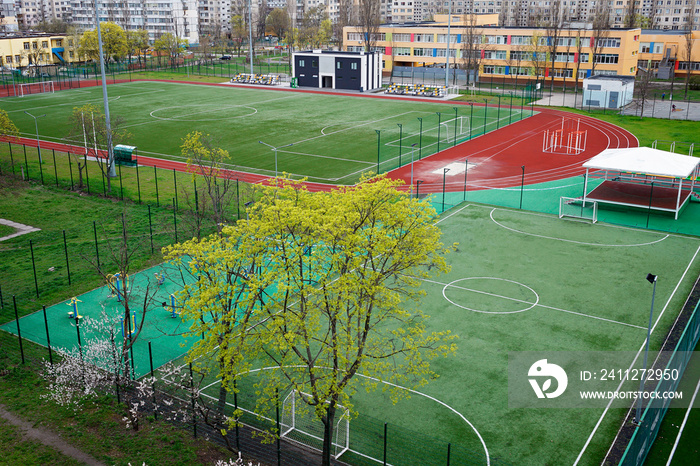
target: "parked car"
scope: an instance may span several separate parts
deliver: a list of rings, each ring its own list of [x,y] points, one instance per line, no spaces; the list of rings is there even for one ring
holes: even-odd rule
[[[220,57],[220,60],[231,60],[232,58],[232,57],[228,55],[224,55]]]

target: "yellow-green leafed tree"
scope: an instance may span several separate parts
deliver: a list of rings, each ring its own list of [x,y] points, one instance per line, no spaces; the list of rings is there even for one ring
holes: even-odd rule
[[[435,376],[430,367],[430,359],[456,351],[450,331],[428,332],[427,319],[415,302],[422,294],[420,280],[448,270],[444,255],[450,250],[440,242],[441,232],[433,222],[436,213],[427,201],[419,201],[396,189],[401,182],[379,177],[326,193],[310,193],[302,184],[282,180],[279,187],[264,187],[260,198],[249,210],[249,219],[223,228],[221,235],[176,245],[165,250],[169,259],[181,260],[195,278],[180,295],[184,313],[191,323],[190,332],[198,338],[190,355],[191,359],[216,357],[224,387],[232,391],[234,382],[253,367],[273,367],[260,373],[257,410],[262,414],[275,405],[279,393],[290,389],[309,406],[324,425],[323,464],[329,464],[338,405],[352,409],[350,396],[369,379],[354,377],[359,373],[407,387],[419,387]]]
[[[9,116],[5,110],[0,110],[0,137],[7,138],[14,138],[19,136],[19,130],[9,117]]]
[[[128,50],[126,33],[120,26],[113,22],[101,22],[100,26],[102,38],[105,64],[108,64],[110,59],[119,60],[125,56]],[[99,60],[99,55],[97,29],[84,32],[80,40],[80,54],[88,58],[95,60]]]
[[[238,182],[230,176],[226,176],[225,165],[230,162],[229,151],[216,147],[210,135],[196,131],[190,133],[184,138],[181,147],[182,155],[186,157],[188,170],[192,175],[195,186],[197,186],[196,177],[200,180],[192,210],[197,213],[195,220],[196,235],[199,236],[201,221],[205,214],[209,214],[218,232],[220,232],[224,224],[233,214],[233,205],[238,206],[237,189]]]
[[[177,56],[186,49],[188,42],[186,39],[181,39],[171,33],[166,33],[154,42],[154,48],[160,52],[166,52],[169,58],[171,67],[175,67],[177,63]]]

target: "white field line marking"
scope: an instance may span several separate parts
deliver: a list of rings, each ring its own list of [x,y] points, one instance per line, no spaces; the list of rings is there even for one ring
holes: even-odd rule
[[[694,393],[683,420],[678,433],[671,452],[670,453],[666,466],[670,466],[676,450],[680,440],[685,426],[694,403],[699,390],[700,390],[700,379],[699,379],[695,389]]]
[[[179,108],[192,107],[197,107],[200,105],[190,105],[167,107],[162,107],[152,111],[148,114],[153,118],[166,121],[219,121],[250,116],[258,113],[258,109],[254,107],[240,104],[232,105],[213,108],[187,114],[183,114],[173,117],[162,117],[154,115],[156,112]],[[230,117],[221,117],[210,120],[186,120],[180,119],[197,115],[210,114],[220,111],[232,109],[233,108],[242,108],[253,109],[252,113]]]
[[[490,215],[492,221],[501,227],[507,230],[529,236],[565,242],[582,245],[586,245],[604,247],[633,247],[653,245],[667,239],[670,235],[667,234],[658,240],[646,243],[630,244],[622,244],[618,245],[582,242],[578,241],[554,237],[547,236],[524,232],[504,225],[495,220],[492,213],[499,209],[493,208]]]
[[[643,327],[619,321],[578,312],[563,309],[545,305],[538,303],[540,302],[534,303],[528,301],[487,292],[454,285],[451,285],[440,282],[427,279],[421,279],[421,280],[439,285],[448,286],[454,288],[503,299],[524,304],[534,305],[534,306],[576,315],[589,318],[608,322],[610,323],[622,325],[644,330],[648,327]],[[500,314],[496,312],[489,312],[489,314]],[[482,278],[489,278],[487,277],[479,277]]]
[[[375,163],[367,161],[355,160],[338,157],[314,154],[284,150],[278,150],[278,153],[284,153],[303,156],[308,157],[322,158],[353,163],[357,163],[367,165],[376,165]]]
[[[555,215],[538,212],[515,210],[502,207],[498,207],[497,209],[512,213],[518,213],[518,214],[535,216],[553,219]],[[661,234],[658,232],[631,227],[601,223],[600,226],[604,226],[607,228],[617,229],[636,232],[654,234]],[[495,209],[490,205],[470,204],[471,207],[487,209]],[[692,239],[687,236],[669,233],[665,236],[686,239]]]
[[[699,246],[687,266],[661,312],[657,318],[651,330],[652,334],[684,279],[700,251],[700,246]],[[578,464],[599,427],[606,415],[614,399],[615,398],[611,398],[593,429],[590,435],[581,450],[573,465],[574,466],[578,465]],[[628,369],[632,370],[633,366],[645,347],[646,337],[645,337],[635,357],[631,363]],[[614,392],[618,393],[624,382],[622,380]]]
[[[419,391],[405,387],[357,372],[356,375],[364,378],[400,389],[404,390],[417,395],[422,396],[430,400],[435,402],[451,411],[462,419],[474,431],[482,445],[486,458],[486,462],[487,466],[490,466],[490,458],[488,449],[482,436],[472,423],[463,415],[458,411],[444,402],[436,398]],[[250,370],[238,375],[242,375],[269,370],[277,370],[279,367],[273,366],[266,367]],[[306,365],[294,365],[292,366],[284,366],[288,368],[306,368]],[[212,399],[216,399],[210,395],[202,394]],[[221,381],[217,381],[208,386],[211,386]],[[230,402],[225,403],[230,406],[233,406]],[[325,368],[322,366],[316,366],[319,368]]]

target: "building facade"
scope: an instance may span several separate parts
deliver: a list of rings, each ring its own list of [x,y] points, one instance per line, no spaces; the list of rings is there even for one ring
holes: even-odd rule
[[[16,33],[0,33],[0,64],[6,68],[13,68],[26,67],[31,65],[38,66],[58,64],[77,61],[77,54],[73,52],[77,47],[73,38],[62,35],[43,33]]]
[[[524,28],[489,26],[466,26],[464,22],[453,21],[449,41],[450,68],[476,68],[481,79],[494,78],[524,79],[553,78],[557,81],[581,79],[594,75],[636,76],[639,57],[641,29],[611,29],[596,39],[595,31],[583,29],[560,31],[554,47],[545,28]],[[375,49],[384,54],[383,71],[388,75],[394,66],[413,67],[447,66],[447,26],[443,16],[437,15],[438,22],[418,25],[385,25],[380,27]],[[359,51],[363,49],[362,33],[357,27],[349,27],[344,30],[345,48],[349,51]],[[468,45],[471,36],[473,45]],[[551,60],[554,52],[554,67]]]

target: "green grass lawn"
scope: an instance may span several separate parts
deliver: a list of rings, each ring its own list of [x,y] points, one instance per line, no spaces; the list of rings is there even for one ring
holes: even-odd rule
[[[4,445],[3,452],[3,461],[7,464],[36,464],[67,465],[79,465],[81,463],[62,454],[53,448],[42,444],[35,440],[27,439],[23,439],[20,429],[10,424],[0,417],[0,444]]]
[[[416,152],[424,156],[437,152],[439,136],[442,145],[454,142],[456,114],[458,140],[463,140],[531,115],[531,110],[516,108],[511,113],[495,106],[483,107],[453,109],[449,103],[421,102],[223,87],[170,83],[132,82],[109,86],[111,114],[125,117],[125,128],[134,135],[129,142],[138,147],[138,155],[182,160],[180,146],[185,135],[193,131],[202,131],[213,135],[218,146],[228,150],[231,156],[230,168],[268,175],[286,172],[297,178],[306,177],[311,181],[350,184],[358,180],[363,173],[377,170],[386,171],[410,163],[410,147],[416,143]],[[63,142],[68,133],[67,118],[73,107],[89,102],[99,104],[102,100],[101,89],[94,87],[0,101],[0,109],[6,109],[25,137],[34,137],[34,120],[23,112],[45,112],[48,117],[40,121],[39,130],[41,139]],[[279,150],[277,156],[259,140],[273,146],[294,145]],[[23,160],[23,154],[15,154],[15,163]],[[38,169],[30,166],[31,176],[36,177]]]
[[[2,224],[0,224],[0,238],[13,234],[16,230],[13,228],[9,226]]]

